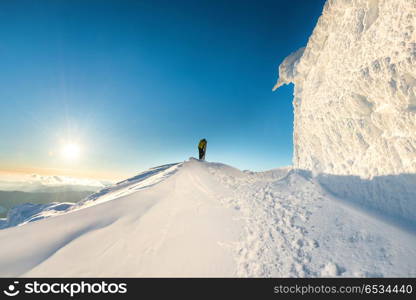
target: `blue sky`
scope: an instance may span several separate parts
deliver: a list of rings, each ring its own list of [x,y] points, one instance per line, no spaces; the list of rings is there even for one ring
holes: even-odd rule
[[[325,0],[191,1],[165,1],[22,0],[0,2],[0,54],[2,58],[0,98],[0,170],[39,171],[51,173],[110,178],[127,176],[156,165],[184,160],[197,155],[196,146],[199,139],[205,137],[208,141],[207,160],[223,162],[243,169],[264,170],[290,164],[292,153],[293,111],[292,104],[293,86],[286,86],[275,92],[271,91],[277,77],[277,66],[287,55],[305,45],[322,10]],[[61,147],[69,142],[79,145],[81,155],[75,160],[68,160],[59,155]]]

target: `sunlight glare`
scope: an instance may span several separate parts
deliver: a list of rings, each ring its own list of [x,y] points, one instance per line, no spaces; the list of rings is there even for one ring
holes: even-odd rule
[[[79,145],[73,143],[69,143],[69,144],[64,145],[62,149],[62,154],[65,159],[72,160],[79,158],[80,154],[80,149]]]

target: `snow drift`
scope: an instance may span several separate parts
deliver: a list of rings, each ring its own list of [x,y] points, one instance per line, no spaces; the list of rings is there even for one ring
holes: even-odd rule
[[[279,79],[275,88],[293,82],[295,86],[293,103],[295,116],[294,127],[294,155],[293,162],[295,167],[323,174],[320,178],[324,185],[334,193],[396,216],[416,221],[416,35],[416,2],[412,0],[350,0],[328,0],[325,5],[323,12],[305,48],[298,50],[283,61],[279,68]]]
[[[177,164],[158,167],[106,189],[63,211],[57,211],[53,214],[46,210],[34,212],[37,217],[37,222],[25,222],[16,227],[0,231],[1,248],[0,253],[0,275],[5,276],[154,276],[208,276],[217,274],[232,275],[230,253],[220,243],[231,243],[239,229],[238,222],[234,220],[233,211],[221,206],[214,200],[217,192],[222,193],[222,189],[216,188],[213,179],[207,178],[207,171],[198,172],[199,164],[188,163],[187,167]],[[214,260],[223,263],[213,264]]]

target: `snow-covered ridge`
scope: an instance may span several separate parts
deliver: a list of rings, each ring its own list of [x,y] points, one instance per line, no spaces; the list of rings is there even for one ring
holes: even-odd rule
[[[375,176],[408,173],[416,173],[416,2],[412,0],[329,0],[306,46],[285,59],[279,69],[279,79],[275,88],[291,82],[295,84],[294,101],[295,118],[294,135],[294,164],[297,168],[338,175],[356,175],[367,178]]]
[[[47,204],[37,204],[27,203],[19,205],[11,209],[5,219],[0,219],[0,229],[16,226],[24,225],[28,223],[68,213],[109,201],[128,195],[140,190],[148,188],[166,179],[177,171],[181,164],[176,163],[155,167],[140,173],[133,177],[103,189],[89,196],[83,200],[77,203],[61,203],[55,202]]]
[[[100,203],[113,200],[133,193],[139,190],[145,189],[157,184],[174,174],[182,165],[181,163],[173,163],[151,168],[151,169],[144,171],[133,177],[123,181],[119,182],[112,186],[103,189],[89,196],[72,207],[71,210],[81,209],[86,207],[96,205]]]
[[[148,276],[199,277],[204,276],[225,277],[232,276],[255,277],[384,276],[416,276],[416,242],[415,235],[346,205],[327,194],[309,173],[289,168],[284,168],[263,172],[241,171],[225,164],[204,162],[192,159],[183,163],[157,167],[91,197],[76,209],[69,208],[59,211],[59,207],[44,208],[39,214],[52,213],[49,217],[33,219],[23,225],[0,230],[0,276],[59,277],[117,277]]]

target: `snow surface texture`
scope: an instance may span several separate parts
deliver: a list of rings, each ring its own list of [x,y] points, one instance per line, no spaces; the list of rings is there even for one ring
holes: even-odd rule
[[[416,31],[416,0],[328,0],[321,16],[306,46],[287,57],[279,67],[279,79],[274,89],[291,82],[295,84],[293,104],[295,117],[294,126],[294,154],[293,163],[296,168],[309,170],[322,175],[321,179],[327,188],[337,195],[348,198],[398,217],[405,217],[409,220],[416,221]]]
[[[143,276],[221,276],[266,277],[274,276],[304,277],[336,276],[416,276],[416,236],[414,231],[407,231],[348,205],[329,195],[309,173],[286,168],[260,173],[244,172],[223,164],[204,162],[193,159],[184,163],[162,166],[148,171],[87,198],[84,202],[50,214],[35,222],[27,222],[23,225],[0,230],[0,276],[128,277]]]

